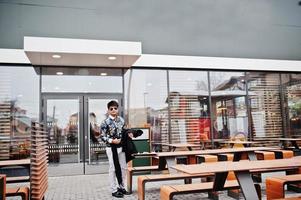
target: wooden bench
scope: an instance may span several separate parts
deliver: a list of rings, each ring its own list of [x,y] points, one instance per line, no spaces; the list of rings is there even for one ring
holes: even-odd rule
[[[138,167],[128,167],[127,172],[127,191],[130,193],[132,193],[132,181],[134,173],[138,172],[142,172],[153,171],[159,170],[158,166],[140,166]]]
[[[270,150],[275,153],[275,158],[277,159],[292,158],[294,156],[294,152],[291,150]]]
[[[178,173],[174,174],[169,174],[151,175],[147,175],[139,176],[138,179],[138,199],[140,200],[144,200],[145,198],[145,186],[147,182],[154,182],[176,180],[182,180],[196,178],[200,178],[204,177],[213,176],[213,174],[207,174],[195,175],[191,175],[183,173]]]
[[[17,177],[7,177],[6,180],[7,183],[13,183],[26,182],[30,181],[30,177],[28,176],[19,176]]]
[[[21,196],[22,200],[29,200],[29,188],[27,187],[8,188],[6,186],[6,175],[4,174],[0,174],[0,198],[1,200],[4,199],[4,200],[7,198],[5,197]]]
[[[161,186],[160,191],[160,199],[163,200],[172,200],[173,196],[179,194],[198,193],[212,191],[213,189],[213,182],[206,182],[204,183],[189,184],[183,185],[167,185]],[[239,185],[237,181],[226,181],[225,184],[224,189],[235,189],[239,188]],[[260,187],[258,184],[254,184],[256,185],[257,192],[260,192]]]
[[[275,159],[275,152],[267,151],[255,151],[255,153],[258,161],[259,160],[271,160]]]
[[[218,157],[215,155],[197,155],[196,157],[198,165],[199,163],[210,162],[216,162],[218,161]]]
[[[269,200],[277,198],[284,198],[285,194],[285,190],[284,186],[287,184],[292,183],[301,183],[301,174],[295,174],[293,175],[280,176],[274,177],[270,177],[266,179],[266,192],[267,200]]]
[[[15,188],[6,188],[6,197],[19,196],[21,196],[21,199],[24,200],[29,200],[29,188],[27,187],[19,187]]]

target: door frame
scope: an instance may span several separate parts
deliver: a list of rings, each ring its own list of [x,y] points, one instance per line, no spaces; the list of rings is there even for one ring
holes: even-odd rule
[[[89,139],[89,109],[88,111],[89,103],[89,99],[117,99],[119,103],[120,113],[121,116],[124,117],[124,112],[123,93],[41,93],[41,121],[46,124],[47,104],[47,99],[79,99],[79,139],[79,158],[84,158],[82,159],[83,167],[83,174],[86,174],[86,168],[85,170],[86,162],[86,158],[90,157],[86,151],[86,145],[88,145]]]

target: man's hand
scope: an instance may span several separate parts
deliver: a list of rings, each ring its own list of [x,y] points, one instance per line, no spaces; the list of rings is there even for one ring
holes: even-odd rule
[[[113,145],[114,144],[119,144],[121,141],[121,139],[116,139],[118,138],[112,140]]]
[[[128,133],[128,137],[133,138],[133,133],[129,132],[131,133]]]

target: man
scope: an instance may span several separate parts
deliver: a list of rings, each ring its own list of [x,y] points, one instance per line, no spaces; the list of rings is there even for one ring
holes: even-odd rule
[[[112,192],[112,196],[119,198],[121,198],[125,195],[130,194],[125,190],[126,176],[126,172],[127,168],[125,154],[122,150],[122,144],[121,142],[122,134],[125,124],[124,119],[118,115],[118,103],[115,101],[111,101],[107,104],[108,112],[108,117],[102,122],[101,127],[101,138],[106,144],[106,152],[109,162],[109,178]],[[117,178],[117,183],[116,181]]]

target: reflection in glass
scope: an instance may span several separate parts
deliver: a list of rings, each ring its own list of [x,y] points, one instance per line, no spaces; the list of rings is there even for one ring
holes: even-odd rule
[[[39,117],[39,77],[33,67],[8,67],[2,66],[0,69],[0,160],[15,159],[20,159],[29,157],[30,151],[30,141],[31,121],[38,121]]]
[[[167,143],[169,139],[168,136],[168,117],[167,94],[167,88],[166,71],[160,70],[139,70],[133,69],[131,78],[129,81],[130,85],[126,85],[126,88],[130,88],[129,89],[127,96],[129,96],[129,107],[126,113],[128,114],[129,125],[133,128],[136,127],[150,127],[152,134],[152,139],[153,143]],[[153,150],[160,150],[161,147],[155,145]]]
[[[286,120],[286,124],[288,137],[300,137],[301,135],[301,74],[282,74],[281,78],[282,82],[284,98],[284,105]]]
[[[49,136],[49,163],[74,163],[80,161],[79,156],[79,99],[47,99],[47,129]]]
[[[88,148],[86,152],[89,152],[89,159],[86,166],[86,173],[102,173],[106,172],[107,168],[105,167],[99,167],[99,165],[103,165],[104,162],[107,161],[106,151],[105,150],[106,146],[104,142],[100,140],[100,125],[102,121],[106,119],[107,115],[107,104],[111,99],[99,99],[88,98],[89,123],[89,141]],[[117,99],[112,99],[113,100],[118,101]]]
[[[274,73],[254,72],[247,72],[248,82],[249,97],[249,101],[251,113],[251,125],[252,135],[254,138],[259,137],[282,137],[282,129],[283,131],[282,122],[281,111],[280,92],[279,88],[280,82],[280,78],[279,74]]]
[[[247,139],[248,135],[248,124],[247,111],[245,103],[246,94],[245,87],[245,77],[244,73],[240,72],[210,72],[211,95],[213,118],[213,122],[214,138],[223,139],[234,139],[238,138],[243,139]]]
[[[207,72],[191,71],[169,71],[170,87],[169,99],[170,107],[171,129],[171,143],[198,143],[202,140],[208,140],[210,137],[210,121],[209,104],[209,100]]]

